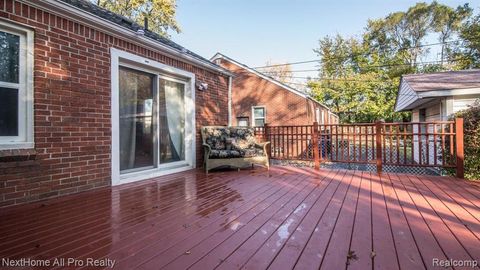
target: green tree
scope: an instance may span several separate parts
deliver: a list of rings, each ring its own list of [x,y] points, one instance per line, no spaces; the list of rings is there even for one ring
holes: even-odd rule
[[[464,43],[463,42],[464,47],[458,50],[458,54],[464,59],[460,64],[461,64],[463,68],[480,68],[480,14],[479,14],[473,18],[472,18],[465,23],[462,27],[460,31],[460,36]]]
[[[409,113],[394,113],[394,106],[401,76],[405,74],[434,72],[449,69],[458,69],[464,66],[474,66],[479,64],[480,48],[480,17],[471,18],[472,11],[467,4],[453,8],[434,2],[432,4],[418,3],[405,11],[390,13],[386,17],[369,21],[360,38],[349,38],[338,35],[334,37],[325,37],[320,39],[318,48],[314,50],[320,58],[320,66],[319,79],[308,83],[312,93],[318,100],[331,105],[334,111],[338,113],[342,122],[369,122],[382,119],[386,121],[400,121],[408,119]],[[425,45],[430,35],[436,35],[442,44],[440,64],[433,63],[428,64],[420,63],[430,56],[430,47]],[[451,39],[461,37],[466,45],[465,48],[447,44]],[[466,54],[471,60],[465,64],[460,61]]]
[[[313,96],[318,100],[330,106],[340,117],[343,122],[371,122],[379,119],[394,120],[402,115],[393,114],[393,108],[395,100],[391,98],[395,93],[398,86],[398,81],[392,80],[385,71],[382,71],[371,67],[381,64],[381,59],[378,54],[367,54],[369,48],[354,38],[345,39],[339,35],[332,37],[326,37],[320,40],[320,45],[318,49],[314,50],[321,58],[321,62],[320,79],[309,83]]]
[[[90,0],[99,6],[126,17],[142,25],[144,24],[144,19],[147,18],[149,26],[149,29],[163,36],[168,37],[168,31],[171,30],[180,33],[180,27],[175,19],[176,5],[176,0]]]
[[[452,52],[451,44],[446,42],[452,38],[452,36],[456,33],[462,28],[464,22],[467,18],[471,16],[473,10],[466,4],[462,6],[459,6],[455,9],[448,6],[442,5],[435,2],[432,5],[433,20],[432,23],[433,30],[438,33],[438,40],[442,43],[441,48],[441,62],[442,66],[446,54],[449,59]]]

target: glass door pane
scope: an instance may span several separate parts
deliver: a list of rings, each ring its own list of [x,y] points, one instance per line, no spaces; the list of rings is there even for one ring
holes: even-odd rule
[[[185,160],[185,88],[185,84],[183,83],[167,80],[169,79],[159,78],[159,98],[158,102],[159,106],[159,162],[162,164],[177,161]]]
[[[122,67],[120,69],[119,95],[120,121],[120,170],[123,171],[146,167],[152,167],[154,164],[154,139],[153,116],[154,76],[150,74]]]

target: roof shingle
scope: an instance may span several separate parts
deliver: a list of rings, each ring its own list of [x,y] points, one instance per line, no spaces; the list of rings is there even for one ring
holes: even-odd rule
[[[441,90],[467,89],[472,88],[480,88],[480,69],[474,69],[470,70],[453,71],[423,74],[416,74],[404,75],[403,79],[414,91],[419,92]]]
[[[107,10],[100,7],[94,4],[87,0],[59,0],[62,2],[66,3],[82,10],[88,13],[92,14],[115,24],[122,27],[127,28],[136,32],[137,30],[142,29],[144,30],[144,36],[156,41],[190,56],[205,63],[206,64],[215,66],[220,67],[211,62],[207,59],[195,53],[190,51],[184,47],[154,32],[145,29],[140,25],[133,21],[123,16]]]

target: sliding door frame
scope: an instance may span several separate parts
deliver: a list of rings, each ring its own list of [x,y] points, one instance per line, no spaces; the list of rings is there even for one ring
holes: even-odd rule
[[[196,136],[195,123],[195,74],[182,70],[133,54],[113,48],[111,48],[111,125],[112,129],[111,136],[111,165],[112,185],[118,185],[182,171],[188,170],[196,167],[195,160],[196,155],[195,150],[195,140]],[[119,139],[120,135],[119,124],[119,70],[121,66],[155,75],[154,82],[154,93],[155,97],[154,120],[154,168],[151,168],[139,171],[120,173],[120,143]],[[162,164],[160,164],[158,156],[159,147],[158,136],[159,132],[158,121],[158,110],[159,78],[179,82],[185,84],[185,135],[185,160]]]

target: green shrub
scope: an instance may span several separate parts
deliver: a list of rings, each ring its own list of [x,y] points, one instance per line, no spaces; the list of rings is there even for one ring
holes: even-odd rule
[[[454,117],[460,117],[464,119],[464,149],[465,161],[464,159],[465,177],[467,179],[476,180],[480,180],[480,102],[478,101],[467,109],[457,112]]]

